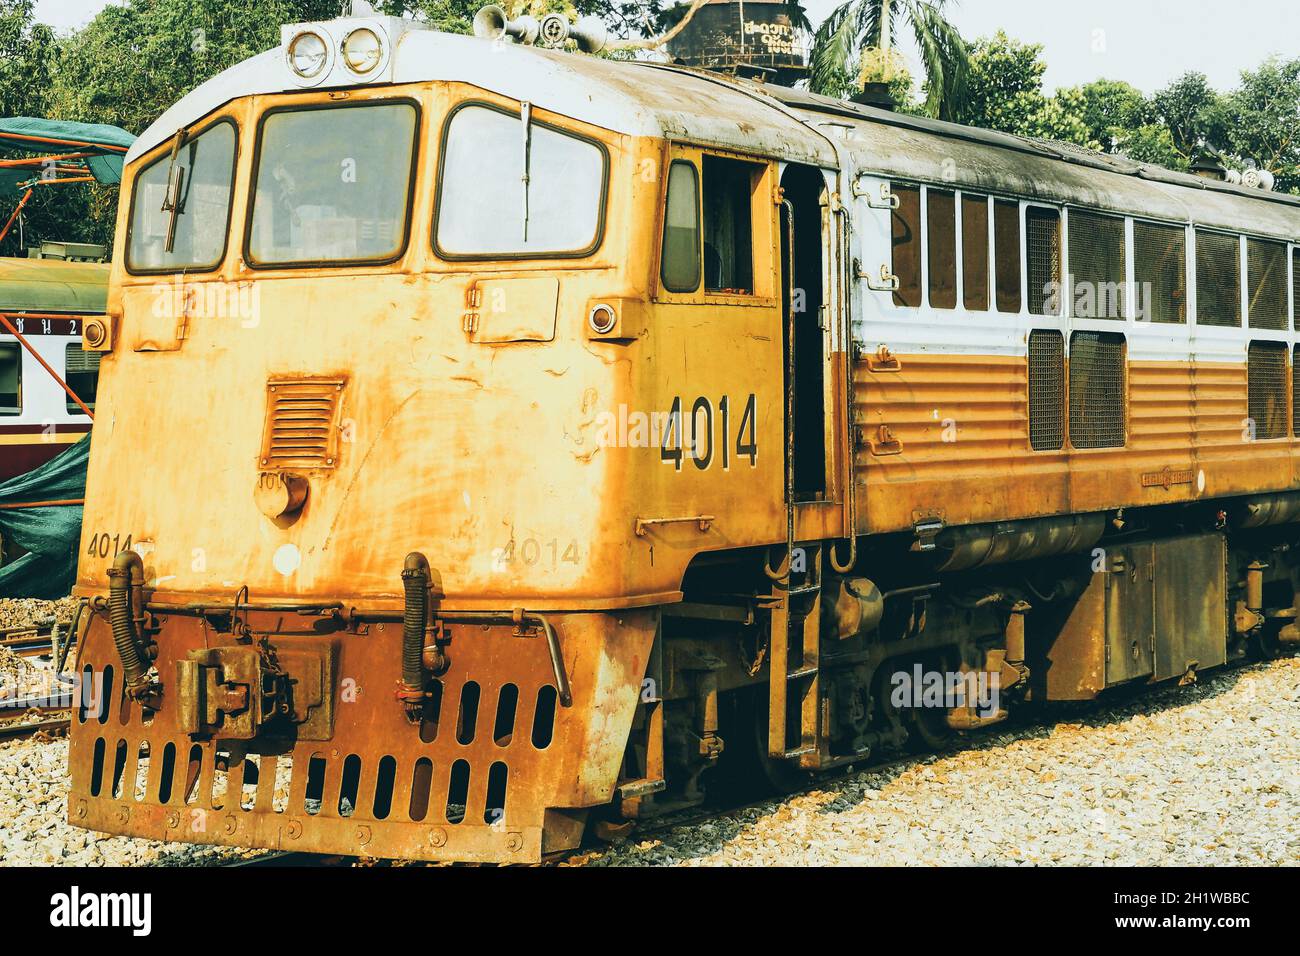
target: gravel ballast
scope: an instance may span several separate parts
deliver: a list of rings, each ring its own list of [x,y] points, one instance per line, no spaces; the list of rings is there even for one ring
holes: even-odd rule
[[[806,793],[757,805],[688,826],[570,860],[575,865],[1116,865],[1296,865],[1300,860],[1300,658],[1293,657],[1204,677],[1193,687],[1164,689],[1114,705],[1082,708],[1065,722],[1020,727],[975,738],[966,750],[828,778]]]
[[[977,737],[962,751],[827,777],[806,793],[773,800],[613,847],[570,857],[566,865],[1011,865],[1034,864],[1190,865],[1297,864],[1300,860],[1300,658],[1293,657],[1204,678],[1194,687],[1166,689],[1110,705],[1084,707],[1057,722],[1015,727]],[[171,844],[90,833],[66,824],[67,741],[16,740],[0,744],[0,862],[4,865],[211,865],[259,855],[259,851]]]

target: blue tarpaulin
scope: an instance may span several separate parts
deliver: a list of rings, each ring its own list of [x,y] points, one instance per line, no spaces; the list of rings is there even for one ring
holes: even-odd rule
[[[56,599],[68,596],[75,580],[83,507],[79,505],[60,505],[36,508],[0,509],[0,534],[7,554],[19,550],[29,552],[8,565],[0,566],[0,597],[18,597]],[[0,505],[84,498],[90,440],[88,435],[58,456],[38,468],[0,484]]]

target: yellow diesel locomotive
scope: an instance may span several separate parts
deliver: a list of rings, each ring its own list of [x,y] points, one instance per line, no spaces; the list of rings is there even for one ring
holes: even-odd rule
[[[87,348],[103,353],[77,592],[85,604],[76,666],[84,687],[72,728],[70,821],[85,828],[157,839],[430,860],[525,862],[576,846],[589,825],[608,833],[750,779],[772,784],[996,722],[1020,704],[1091,699],[1113,687],[1173,680],[1294,643],[1300,481],[1293,383],[1300,201],[1264,190],[672,65],[604,59],[515,41],[440,34],[399,19],[370,16],[284,27],[281,45],[197,87],[138,139],[127,160],[107,315],[87,328]]]

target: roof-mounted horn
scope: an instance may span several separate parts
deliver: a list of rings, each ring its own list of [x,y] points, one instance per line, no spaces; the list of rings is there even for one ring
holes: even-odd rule
[[[570,23],[564,15],[559,13],[552,13],[545,16],[541,22],[540,32],[541,42],[547,47],[559,47],[567,40],[572,39],[581,51],[587,53],[596,53],[604,48],[608,40],[608,32],[602,21],[592,16],[585,17],[574,23]]]
[[[473,18],[473,31],[475,36],[491,40],[498,40],[507,36],[522,44],[532,44],[537,40],[539,33],[539,25],[537,20],[530,16],[522,16],[514,20],[509,20],[504,9],[497,5],[491,4],[481,8]]]

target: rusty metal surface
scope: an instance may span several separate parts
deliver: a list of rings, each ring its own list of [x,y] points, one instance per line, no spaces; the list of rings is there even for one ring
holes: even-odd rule
[[[597,614],[555,616],[575,699],[571,708],[559,707],[548,650],[542,635],[515,636],[511,627],[457,626],[449,650],[453,665],[441,681],[441,696],[418,725],[409,724],[394,694],[400,675],[400,625],[378,622],[324,636],[302,637],[303,622],[290,615],[250,614],[250,626],[283,654],[303,640],[332,643],[338,658],[334,731],[328,740],[301,740],[293,724],[272,726],[249,741],[186,733],[181,725],[176,664],[195,652],[236,648],[236,640],[196,616],[165,617],[156,665],[163,684],[161,709],[150,716],[124,697],[107,622],[98,615],[89,629],[79,664],[112,685],[99,707],[78,707],[72,727],[70,823],[91,829],[156,839],[286,850],[434,860],[525,862],[573,845],[581,834],[581,809],[610,800],[654,632],[653,613],[643,612],[613,617]]]

